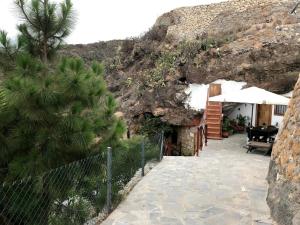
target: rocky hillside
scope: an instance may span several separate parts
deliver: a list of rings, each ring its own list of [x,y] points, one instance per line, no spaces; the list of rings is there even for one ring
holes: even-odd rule
[[[63,54],[82,56],[88,63],[92,60],[102,60],[106,65],[107,70],[106,78],[111,89],[119,99],[120,109],[125,115],[129,123],[137,122],[146,114],[160,116],[162,120],[175,125],[185,124],[190,116],[184,108],[183,100],[187,97],[183,92],[189,83],[209,83],[218,79],[228,79],[238,81],[245,81],[250,85],[255,85],[277,93],[285,93],[292,90],[300,70],[300,18],[298,14],[289,14],[296,5],[294,0],[232,0],[226,2],[204,6],[188,7],[176,9],[161,16],[151,30],[140,38],[97,43],[88,45],[81,45],[69,46],[63,50]]]
[[[267,200],[271,210],[272,215],[279,225],[300,225],[300,77],[296,86],[286,114],[284,118],[283,125],[277,137],[276,143],[273,148],[268,177],[269,187],[268,197]]]

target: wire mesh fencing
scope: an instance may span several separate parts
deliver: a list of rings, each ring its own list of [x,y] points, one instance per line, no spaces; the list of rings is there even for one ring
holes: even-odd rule
[[[83,224],[89,219],[97,215],[104,206],[106,202],[106,181],[105,179],[106,169],[102,155],[96,155],[67,165],[50,171],[39,176],[33,177],[28,177],[18,181],[3,183],[0,189],[0,224],[7,225],[46,225]]]
[[[110,154],[106,152],[77,161],[39,175],[26,177],[16,181],[5,181],[0,187],[0,225],[81,225],[86,224],[106,209],[109,211],[119,203],[121,199],[120,192],[133,176],[139,168],[143,168],[146,163],[151,160],[159,160],[160,156],[161,136],[152,140],[147,139],[135,140],[128,140],[125,144],[111,149]]]
[[[144,138],[138,141],[134,140],[129,140],[126,146],[121,146],[120,149],[113,149],[112,152],[112,201],[113,207],[117,205],[120,201],[122,197],[118,191],[123,190],[124,187],[131,179],[139,169],[144,170],[144,166],[150,161],[160,161],[160,145],[161,139],[160,135],[150,138]]]

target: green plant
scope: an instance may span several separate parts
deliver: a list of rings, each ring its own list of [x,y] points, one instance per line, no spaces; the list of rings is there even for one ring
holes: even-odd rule
[[[164,25],[160,25],[158,26],[154,26],[149,29],[148,32],[147,32],[143,35],[141,39],[144,40],[158,41],[159,42],[163,41],[166,37],[168,29],[168,26]]]
[[[167,132],[172,130],[172,129],[169,124],[162,122],[160,118],[159,117],[155,117],[151,115],[146,115],[142,124],[140,131],[141,134],[146,136],[150,138],[154,138],[158,136],[162,131]]]
[[[128,77],[125,82],[126,86],[129,87],[133,84],[133,80],[132,77]]]
[[[113,154],[113,172],[112,170],[113,178],[113,198],[116,203],[120,201],[119,191],[123,189],[125,185],[129,182],[136,172],[141,166],[141,145],[144,141],[145,153],[145,162],[152,160],[158,160],[159,156],[160,150],[157,138],[153,139],[152,140],[144,136],[140,135],[136,135],[130,139],[120,141],[118,145],[114,147]]]
[[[230,122],[229,118],[225,117],[223,120],[222,126],[222,130],[228,132],[231,130],[230,123]]]
[[[186,61],[188,59],[192,59],[196,57],[196,55],[202,51],[202,42],[200,41],[184,41],[180,42],[178,49],[181,58]]]
[[[201,49],[204,51],[206,51],[210,49],[211,48],[213,48],[217,46],[216,44],[216,40],[210,37],[208,38],[206,38],[202,40],[201,45]]]
[[[177,58],[177,54],[176,53],[168,52],[163,52],[160,57],[156,60],[155,64],[155,68],[153,69],[148,70],[145,75],[145,85],[152,88],[163,87],[164,87],[166,82],[164,78],[168,75],[171,75],[175,73],[175,63]]]
[[[242,116],[240,113],[237,117],[237,122],[239,126],[243,126],[243,128],[246,124],[246,121],[247,117],[246,116]]]

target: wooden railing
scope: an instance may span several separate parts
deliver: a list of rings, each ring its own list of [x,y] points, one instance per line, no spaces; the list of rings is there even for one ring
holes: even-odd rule
[[[223,103],[219,102],[220,112],[220,121],[219,119],[220,123],[220,135],[221,139],[223,135],[222,132],[223,118],[222,113],[223,115],[222,108],[222,104]]]
[[[195,151],[196,150],[194,154],[197,156],[199,156],[199,151],[202,151],[204,145],[207,146],[207,125],[205,123],[201,123],[199,127],[197,129],[197,136],[196,147]]]

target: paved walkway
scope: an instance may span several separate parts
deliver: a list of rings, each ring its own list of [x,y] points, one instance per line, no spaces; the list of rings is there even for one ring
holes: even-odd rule
[[[132,191],[129,195],[109,217],[101,225],[221,225],[270,225],[269,210],[265,201],[266,197],[267,184],[265,180],[268,168],[269,158],[257,152],[246,154],[246,149],[241,148],[246,139],[244,135],[236,135],[222,141],[209,141],[209,146],[201,153],[200,157],[165,157],[163,161],[145,176]]]

